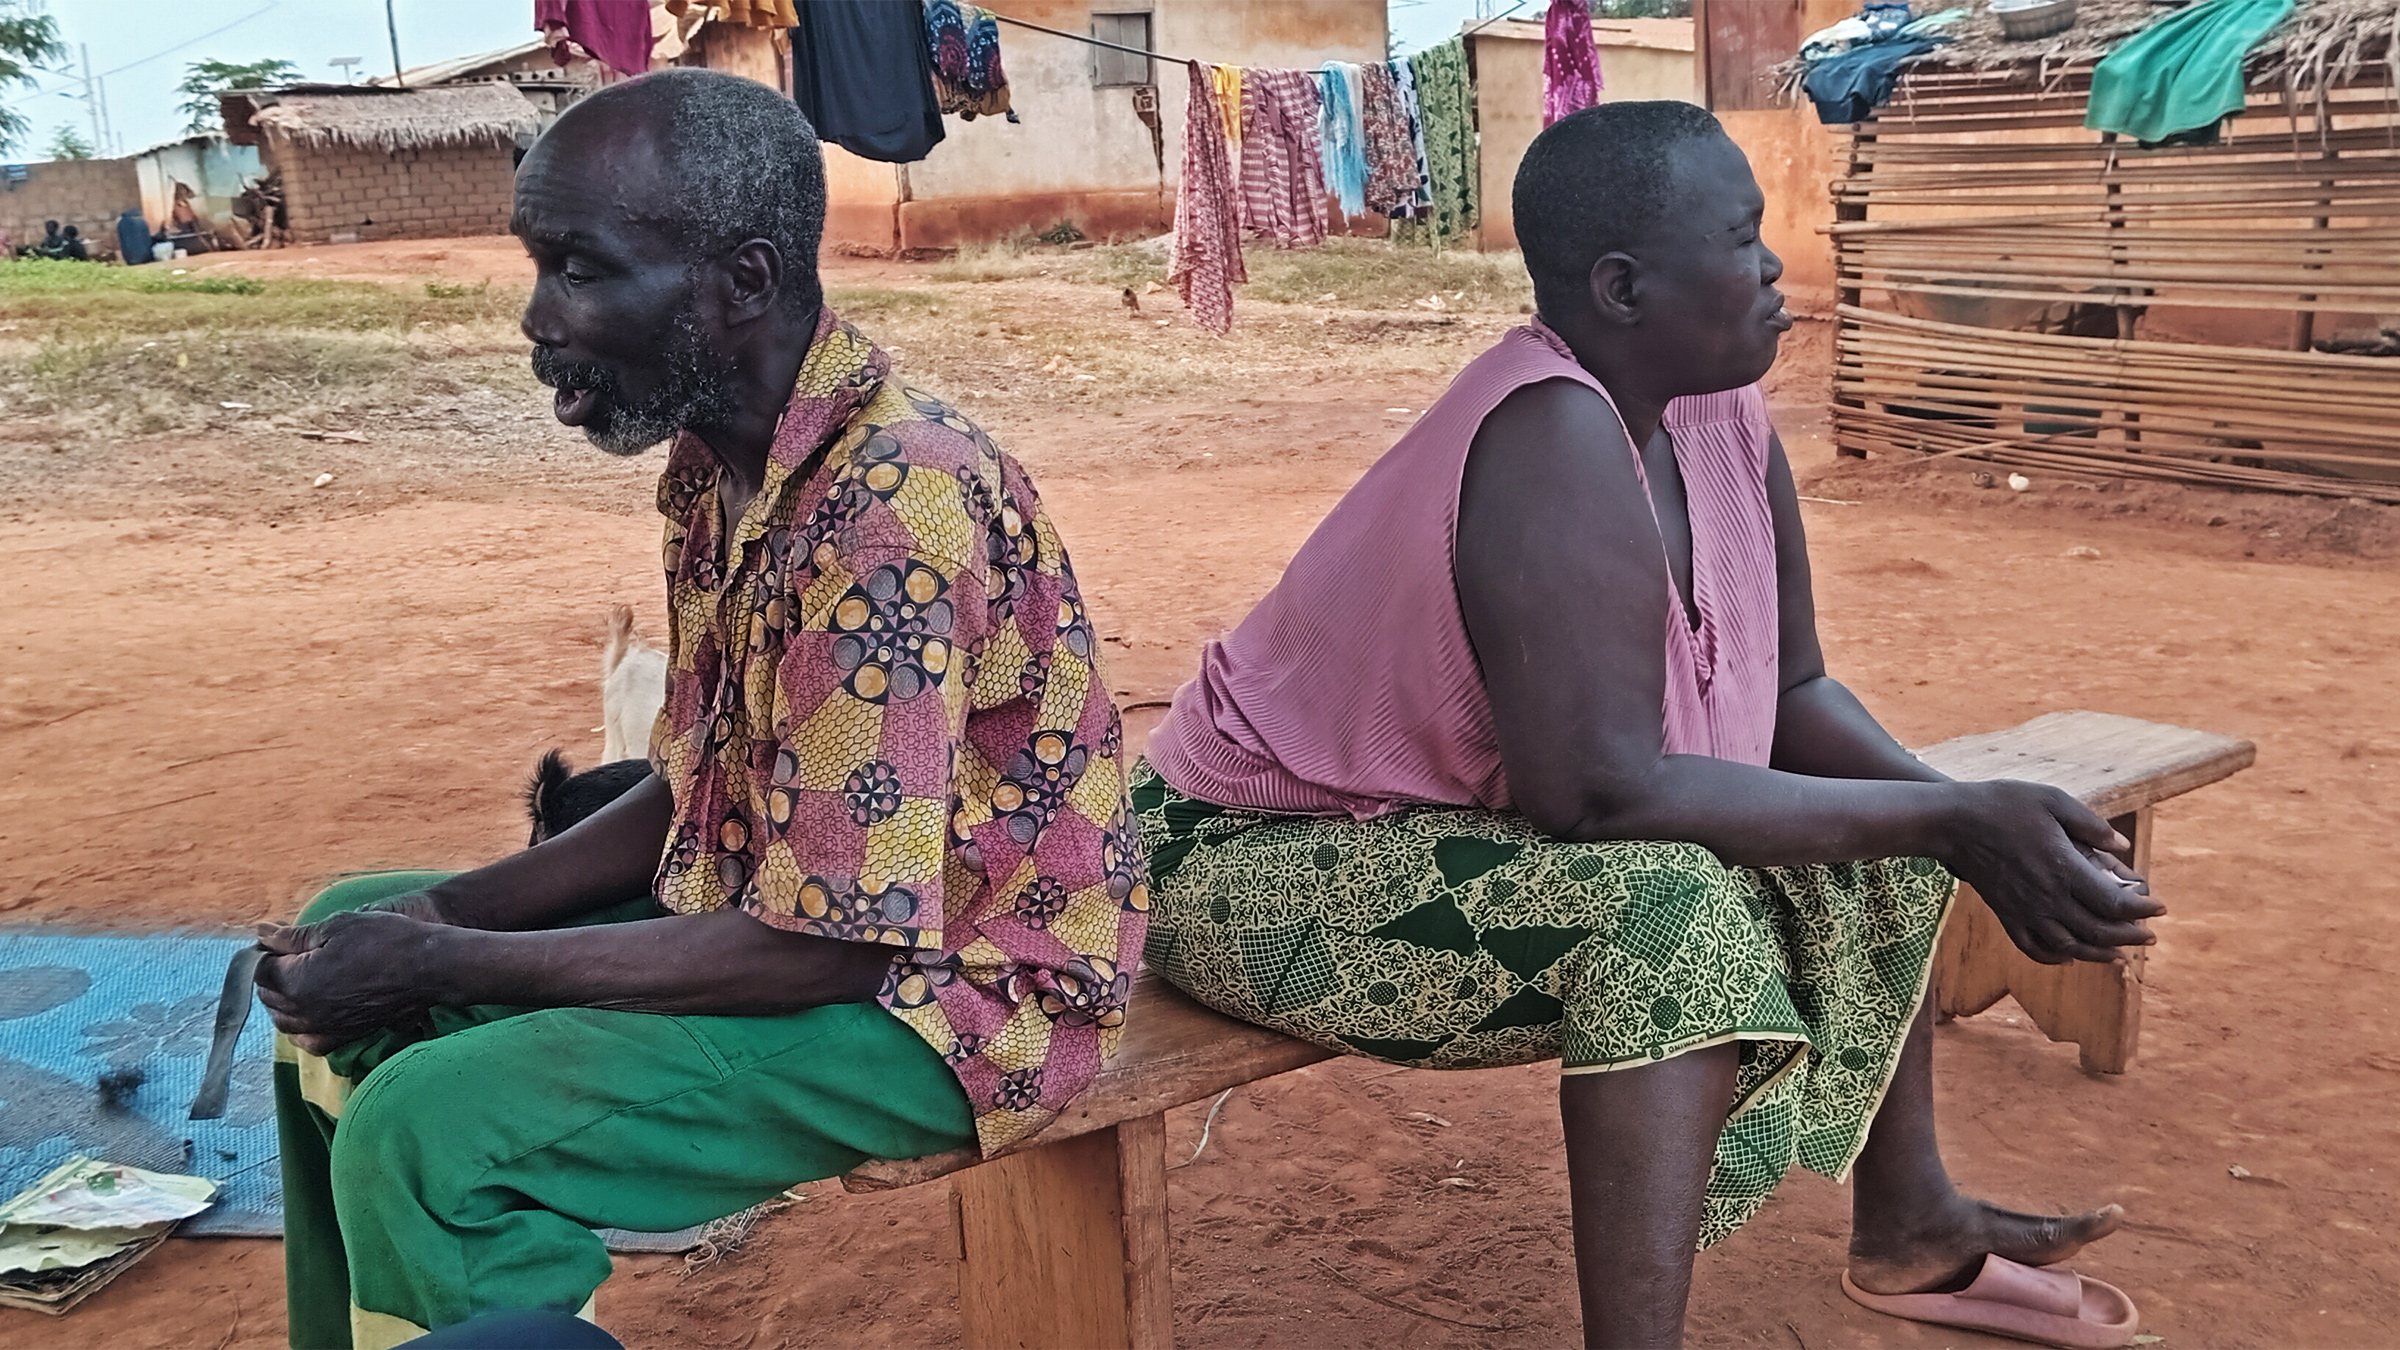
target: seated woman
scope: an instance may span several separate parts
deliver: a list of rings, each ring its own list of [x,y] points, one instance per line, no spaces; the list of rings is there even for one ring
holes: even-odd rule
[[[1926,988],[1934,944],[1958,877],[1976,887],[2023,950],[2042,962],[2115,961],[2161,907],[2102,850],[2126,848],[2106,823],[2060,791],[2021,782],[1954,783],[1910,757],[1823,668],[1794,481],[1757,389],[1791,320],[1775,287],[1783,266],[1759,239],[1764,202],[1743,155],[1708,112],[1682,103],[1612,103],[1567,117],[1535,139],[1516,178],[1513,207],[1539,314],[1477,359],[1318,527],[1273,589],[1178,695],[1134,784],[1155,881],[1149,964],[1210,1006],[1333,1048],[1423,1068],[1493,1067],[1558,1057],[1585,1334],[1593,1346],[1676,1344],[1696,1248],[1726,1237],[1755,1212],[1793,1162],[1855,1185],[1846,1287],[1867,1306],[2076,1344],[2117,1345],[2132,1336],[2131,1307],[2113,1287],[2045,1267],[2118,1227],[2116,1207],[2066,1218],[2015,1214],[1956,1193],[1935,1144]]]

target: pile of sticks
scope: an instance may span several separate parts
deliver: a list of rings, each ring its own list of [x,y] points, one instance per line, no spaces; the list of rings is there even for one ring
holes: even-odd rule
[[[2079,128],[2087,73],[2052,84],[1954,71],[1911,75],[1877,119],[1852,128],[1831,234],[1842,301],[1834,395],[1837,442],[1845,452],[1957,454],[2019,465],[2400,501],[2400,358],[2329,353],[2325,345],[2375,352],[2374,344],[2317,342],[2320,318],[2374,328],[2400,312],[2400,102],[2378,66],[2326,96],[2259,95],[2216,145],[2147,151]],[[1925,316],[1969,317],[1975,308],[1943,299],[2073,302],[2117,315],[2113,340],[1980,327]],[[2180,331],[2240,333],[2260,346],[2170,341],[2139,331],[2164,309]],[[2010,322],[2021,306],[1985,306],[1985,322]]]

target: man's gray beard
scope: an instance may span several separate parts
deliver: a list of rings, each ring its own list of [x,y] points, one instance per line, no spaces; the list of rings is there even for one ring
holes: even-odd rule
[[[737,373],[736,364],[713,349],[700,326],[695,308],[688,306],[674,317],[668,341],[658,357],[665,377],[654,393],[637,405],[610,396],[602,399],[597,418],[582,428],[589,442],[604,452],[619,457],[635,456],[693,426],[724,424],[740,410],[733,387]]]

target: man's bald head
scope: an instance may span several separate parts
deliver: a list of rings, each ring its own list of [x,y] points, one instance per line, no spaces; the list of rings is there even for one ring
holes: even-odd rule
[[[796,104],[765,84],[699,68],[654,72],[586,95],[560,116],[526,156],[531,168],[537,156],[564,158],[578,175],[613,181],[607,196],[692,266],[717,258],[752,238],[774,244],[783,264],[783,301],[796,316],[814,311],[823,300],[816,264],[825,214],[825,174],[816,132]]]

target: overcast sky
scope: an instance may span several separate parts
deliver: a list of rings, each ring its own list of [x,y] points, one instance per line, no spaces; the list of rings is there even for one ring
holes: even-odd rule
[[[332,57],[361,57],[360,76],[387,74],[392,64],[383,0],[46,0],[69,47],[71,73],[44,74],[35,90],[14,89],[5,100],[33,122],[29,140],[8,152],[12,157],[34,158],[63,124],[92,137],[81,77],[85,49],[104,93],[116,150],[131,153],[182,134],[174,89],[189,62],[206,59],[242,62],[275,57],[293,61],[309,79],[339,79]],[[508,46],[533,36],[531,0],[392,0],[401,60],[411,66]],[[1418,50],[1450,35],[1476,13],[1476,0],[1390,0],[1391,24],[1402,52]],[[1011,40],[1052,41],[1036,34],[1003,34],[1003,51]],[[1542,0],[1530,0],[1518,13],[1538,12]],[[1211,52],[1175,52],[1178,56],[1209,57]],[[1494,0],[1490,8],[1507,9],[1507,0]]]

